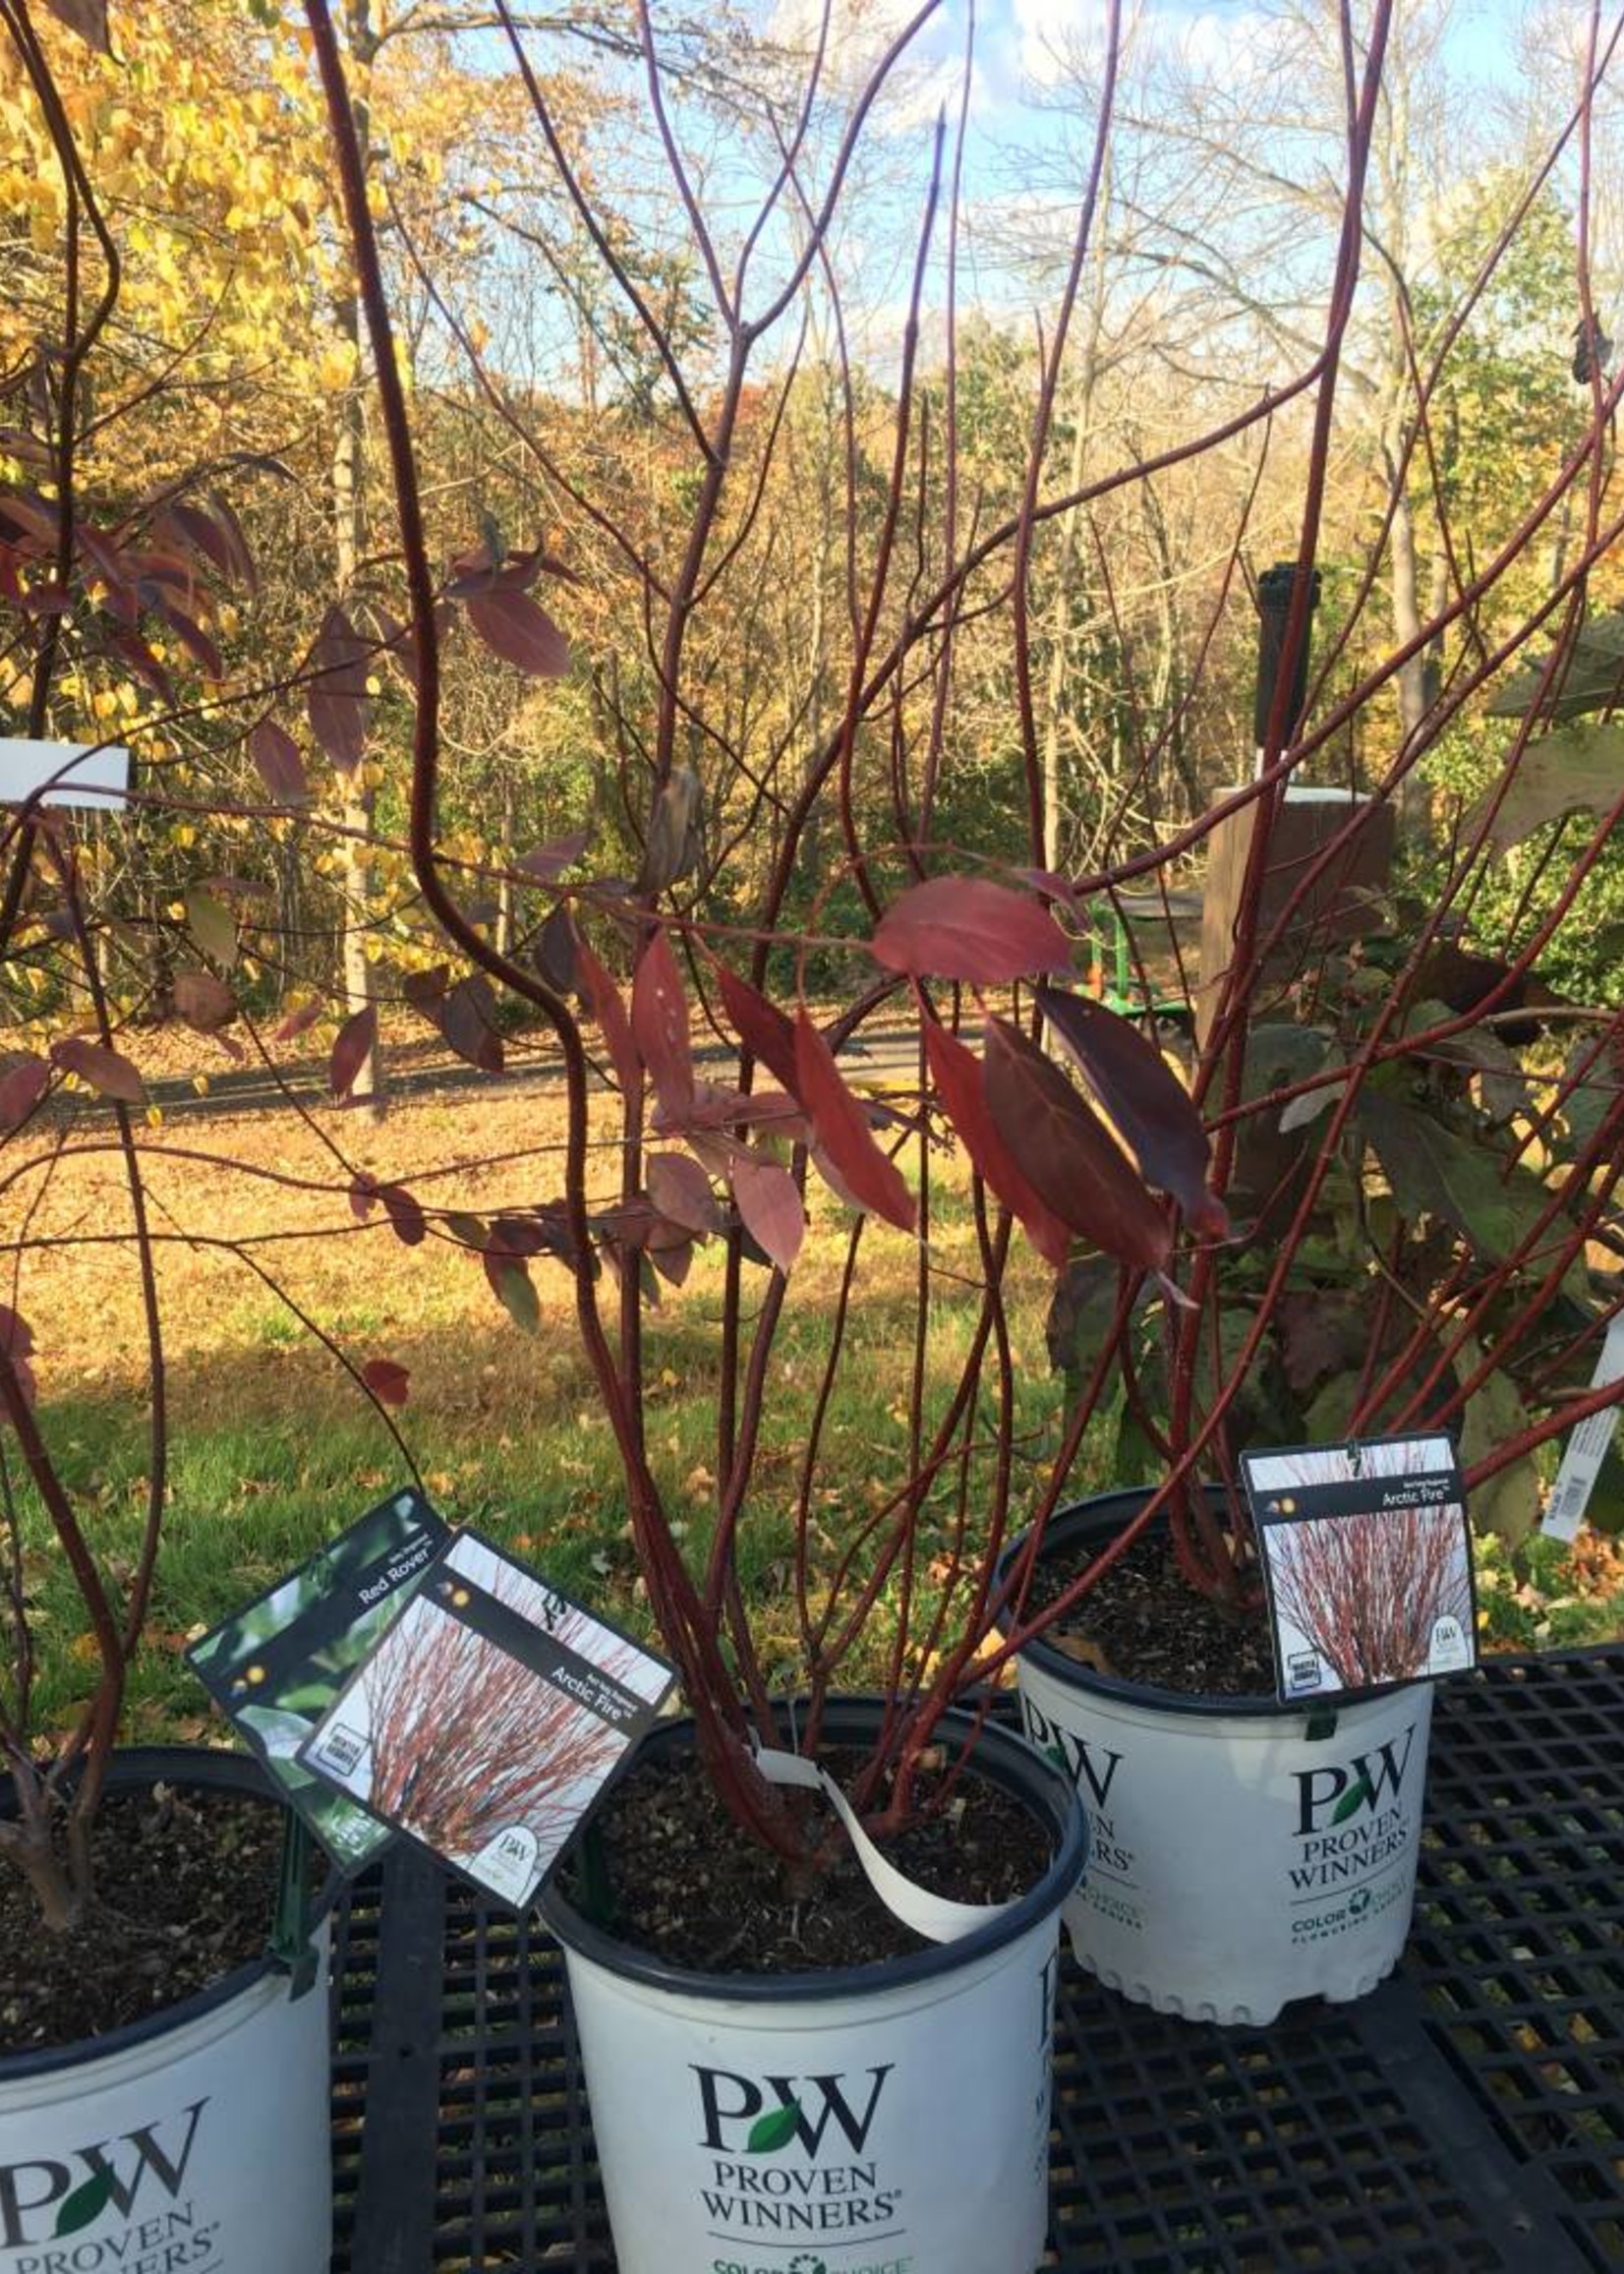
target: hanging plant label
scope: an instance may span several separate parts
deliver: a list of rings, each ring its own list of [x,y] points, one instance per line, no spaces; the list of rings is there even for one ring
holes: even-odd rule
[[[1451,1439],[1433,1433],[1246,1454],[1242,1464],[1268,1591],[1278,1695],[1284,1703],[1347,1696],[1470,1668],[1476,1662],[1476,1603],[1464,1485]]]
[[[1542,1526],[1544,1536],[1572,1543],[1583,1521],[1618,1425],[1619,1409],[1615,1407],[1590,1414],[1574,1428],[1559,1470]],[[1624,1315],[1622,1312],[1611,1320],[1592,1379],[1592,1388],[1605,1387],[1624,1375]]]
[[[390,1844],[394,1834],[367,1811],[312,1775],[297,1759],[298,1749],[319,1724],[351,1676],[405,1607],[448,1537],[447,1527],[420,1491],[406,1488],[380,1503],[257,1601],[191,1646],[186,1658],[214,1700],[273,1776],[341,1870],[356,1871]]]
[[[588,1812],[595,1806],[674,1685],[675,1669],[472,1532],[454,1535],[409,1603],[299,1750],[300,1765],[431,1851],[485,1892],[522,1910]]]
[[[132,781],[129,750],[121,746],[88,746],[55,741],[0,737],[0,804],[22,804],[31,799],[44,806],[83,809],[119,809],[125,805]]]

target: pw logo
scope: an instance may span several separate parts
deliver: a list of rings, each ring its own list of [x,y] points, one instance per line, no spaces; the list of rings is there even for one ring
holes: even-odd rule
[[[817,2158],[828,2135],[842,2136],[853,2155],[862,2153],[893,2063],[868,2070],[866,2094],[847,2090],[843,2075],[752,2077],[692,2065],[699,2083],[704,2128],[703,2146],[715,2154],[763,2156],[778,2153],[796,2139],[808,2157]]]
[[[71,2162],[48,2159],[0,2165],[0,2246],[16,2250],[35,2242],[57,2240],[88,2228],[111,2205],[123,2219],[131,2219],[148,2174],[171,2201],[179,2197],[205,2100],[200,2100],[168,2123],[169,2142],[158,2139],[162,2125],[142,2126],[113,2141],[96,2142],[69,2151]]]
[[[1299,1786],[1300,1811],[1297,1836],[1305,1837],[1346,1824],[1362,1812],[1375,1813],[1380,1807],[1384,1793],[1398,1799],[1413,1746],[1415,1723],[1405,1730],[1401,1749],[1398,1741],[1384,1742],[1374,1754],[1354,1756],[1346,1766],[1330,1766],[1295,1773]]]

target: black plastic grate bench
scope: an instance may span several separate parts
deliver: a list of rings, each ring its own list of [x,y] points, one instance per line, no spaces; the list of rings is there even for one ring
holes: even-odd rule
[[[1050,2265],[1084,2274],[1277,2274],[1284,2268],[1468,2274],[1624,2267],[1624,1650],[1504,1662],[1440,1689],[1429,1770],[1427,1824],[1414,1934],[1400,1974],[1355,2008],[1305,2003],[1268,2030],[1225,2031],[1158,2016],[1107,1993],[1069,1962],[1063,1974],[1056,2050]],[[613,2274],[561,1956],[546,1936],[484,1904],[417,1854],[400,1850],[354,1889],[339,1920],[335,1992],[336,2274],[563,2268]]]

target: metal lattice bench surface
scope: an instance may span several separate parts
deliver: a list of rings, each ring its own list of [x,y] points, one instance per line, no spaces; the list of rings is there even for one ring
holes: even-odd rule
[[[1304,2003],[1269,2029],[1229,2031],[1165,2018],[1118,1999],[1067,1962],[1058,2010],[1050,2265],[1081,2274],[1277,2274],[1281,2268],[1465,2274],[1624,2267],[1624,1649],[1496,1663],[1439,1692],[1415,1931],[1400,1974],[1354,2008]],[[562,2268],[613,2274],[579,2058],[559,1953],[545,1935],[481,1902],[417,1853],[401,1849],[354,1889],[337,1921],[334,2136],[338,2207],[334,2274]]]

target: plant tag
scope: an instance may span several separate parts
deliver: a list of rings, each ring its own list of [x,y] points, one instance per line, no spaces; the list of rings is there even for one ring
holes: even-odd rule
[[[1616,1407],[1589,1415],[1574,1428],[1560,1466],[1541,1528],[1545,1536],[1571,1543],[1578,1533],[1618,1424],[1620,1410]],[[1624,1312],[1611,1319],[1593,1377],[1592,1387],[1608,1385],[1624,1374]]]
[[[296,1758],[298,1749],[323,1719],[349,1677],[405,1605],[448,1536],[447,1528],[420,1491],[406,1488],[379,1504],[261,1598],[189,1648],[185,1657],[215,1701],[269,1771],[341,1870],[353,1872],[377,1856],[394,1838],[390,1829],[312,1775]]]
[[[1245,1454],[1242,1464],[1267,1586],[1278,1694],[1283,1703],[1326,1699],[1464,1670],[1476,1663],[1476,1608],[1465,1489],[1453,1442],[1440,1433]]]
[[[123,746],[99,746],[0,736],[0,804],[21,804],[34,797],[43,806],[91,809],[123,808],[127,800],[131,779],[130,751]]]
[[[755,1765],[770,1782],[821,1791],[841,1822],[871,1887],[891,1913],[925,1939],[941,1944],[955,1942],[1013,1908],[1012,1902],[968,1903],[940,1896],[909,1879],[888,1860],[864,1829],[853,1807],[829,1774],[803,1755],[756,1746]]]
[[[603,1794],[673,1686],[676,1670],[471,1531],[453,1535],[410,1603],[300,1748],[300,1764],[416,1841],[484,1891],[518,1910],[527,1907],[562,1848]]]

